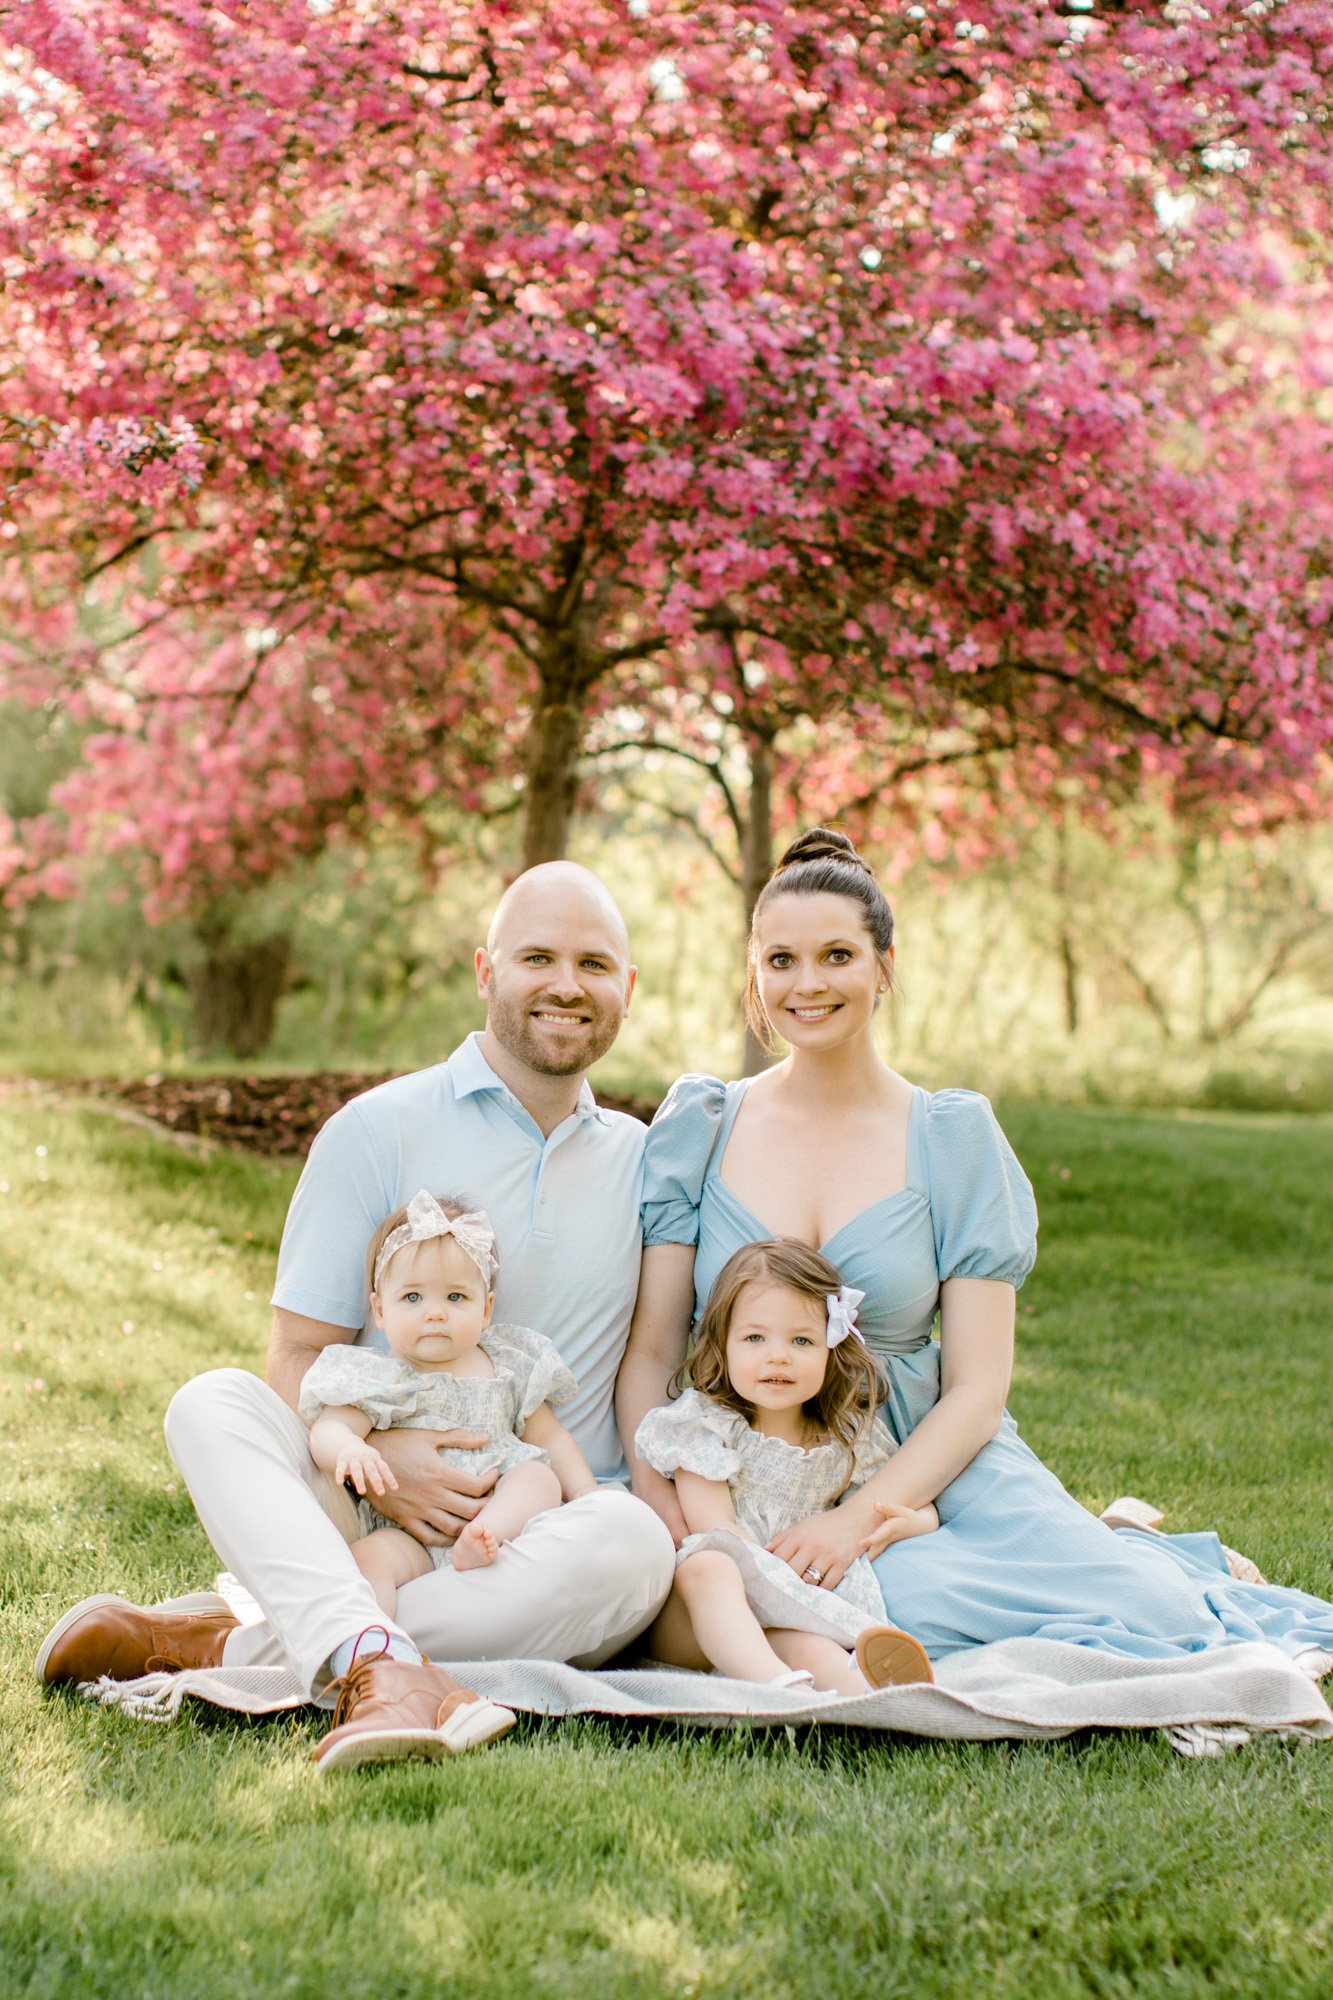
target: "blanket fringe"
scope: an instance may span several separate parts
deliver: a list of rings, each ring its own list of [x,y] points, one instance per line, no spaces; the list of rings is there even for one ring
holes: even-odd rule
[[[178,1718],[182,1703],[189,1692],[189,1675],[177,1672],[158,1672],[130,1681],[116,1681],[105,1675],[94,1681],[79,1683],[78,1691],[85,1699],[120,1711],[142,1721],[169,1722]]]
[[[1187,1758],[1217,1757],[1250,1744],[1254,1738],[1254,1731],[1242,1725],[1192,1723],[1173,1726],[1162,1731],[1173,1750]],[[1307,1744],[1322,1740],[1316,1731],[1297,1725],[1267,1727],[1262,1734],[1284,1741]]]

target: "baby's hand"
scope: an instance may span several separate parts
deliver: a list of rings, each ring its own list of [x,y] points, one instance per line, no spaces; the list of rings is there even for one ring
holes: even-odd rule
[[[339,1450],[333,1477],[341,1484],[350,1478],[358,1493],[364,1496],[368,1489],[378,1495],[397,1489],[397,1482],[387,1462],[377,1449],[366,1440],[351,1439]]]
[[[860,1545],[862,1551],[872,1558],[896,1542],[931,1532],[939,1527],[939,1514],[933,1503],[916,1508],[876,1500],[875,1508],[882,1518],[882,1525],[873,1531]]]

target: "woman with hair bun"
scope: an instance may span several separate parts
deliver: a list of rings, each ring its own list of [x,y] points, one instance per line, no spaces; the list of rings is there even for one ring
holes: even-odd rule
[[[649,1132],[645,1170],[643,1279],[616,1400],[636,1487],[682,1540],[686,1528],[670,1482],[629,1450],[646,1411],[668,1401],[668,1385],[685,1358],[689,1333],[723,1264],[746,1242],[791,1237],[819,1249],[864,1296],[858,1323],[889,1384],[883,1415],[900,1447],[875,1475],[837,1504],[774,1538],[772,1552],[832,1591],[861,1552],[870,1553],[894,1622],[912,1632],[933,1657],[1003,1637],[1043,1636],[1139,1657],[1166,1658],[1240,1640],[1270,1639],[1292,1656],[1311,1648],[1333,1651],[1333,1606],[1302,1592],[1234,1579],[1215,1535],[1170,1537],[1107,1526],[1075,1501],[1021,1440],[1005,1408],[1013,1357],[1016,1293],[1035,1261],[1037,1216],[1032,1189],[984,1097],[967,1090],[924,1091],[886,1066],[875,1045],[874,1014],[893,983],[893,915],[873,872],[844,834],[816,827],[793,841],[757,901],[749,945],[747,1007],[757,1033],[786,1042],[788,1055],[762,1075],[731,1084],[688,1074],[676,1082]],[[654,1630],[658,1654],[683,1664],[702,1665],[674,1599]],[[900,1522],[934,1502],[939,1530],[904,1539]]]

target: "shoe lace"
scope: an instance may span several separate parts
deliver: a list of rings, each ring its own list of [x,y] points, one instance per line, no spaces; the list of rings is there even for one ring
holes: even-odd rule
[[[339,1682],[332,1727],[336,1728],[349,1719],[366,1692],[370,1669],[389,1654],[389,1633],[384,1626],[373,1626],[363,1629],[354,1642],[351,1665]],[[374,1634],[382,1641],[377,1650],[361,1658],[359,1652],[362,1642]]]

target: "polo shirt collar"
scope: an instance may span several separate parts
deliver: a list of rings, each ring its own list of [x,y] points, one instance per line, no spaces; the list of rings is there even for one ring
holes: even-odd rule
[[[479,1032],[472,1032],[447,1060],[456,1099],[461,1099],[477,1093],[489,1091],[512,1095],[507,1084],[496,1074],[481,1052]],[[574,1114],[581,1121],[594,1117],[601,1123],[609,1122],[604,1111],[597,1104],[585,1075],[576,1103]]]

